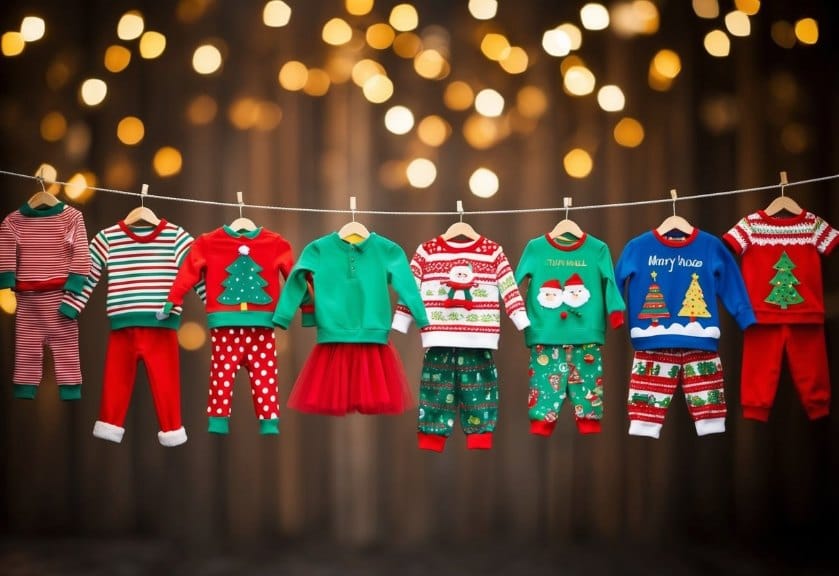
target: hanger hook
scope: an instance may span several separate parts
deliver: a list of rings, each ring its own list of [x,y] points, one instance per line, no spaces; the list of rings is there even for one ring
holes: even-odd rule
[[[461,200],[457,200],[456,203],[456,209],[459,215],[459,222],[463,223],[463,217],[464,213],[463,204]]]
[[[676,214],[676,202],[678,197],[676,189],[671,189],[670,192],[671,197],[672,201],[672,207],[673,215],[675,218]]]
[[[781,171],[780,174],[780,195],[783,197],[785,194],[785,187],[788,183],[787,175],[786,171]]]
[[[355,222],[356,220],[355,218],[357,205],[356,204],[356,197],[351,195],[350,200],[350,209],[352,222]]]
[[[46,190],[44,180],[41,174],[39,172],[39,174],[36,178],[40,184],[43,192],[46,193]]]

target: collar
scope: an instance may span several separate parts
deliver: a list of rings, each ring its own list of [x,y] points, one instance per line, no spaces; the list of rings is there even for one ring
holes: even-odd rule
[[[653,235],[658,241],[667,246],[678,248],[686,246],[693,242],[698,237],[699,229],[695,226],[690,235],[677,239],[670,238],[665,235],[660,234],[656,229],[652,230]]]
[[[550,234],[545,234],[545,237],[549,244],[558,249],[564,251],[572,251],[577,249],[583,245],[587,238],[587,235],[584,231],[582,236],[572,243],[568,244],[563,244],[559,242],[555,239],[550,236]]]
[[[800,214],[787,217],[780,217],[767,214],[764,210],[759,210],[758,213],[762,220],[769,224],[783,226],[800,224],[807,218],[807,211],[803,209]]]
[[[442,235],[437,239],[440,246],[447,252],[473,252],[478,246],[484,242],[485,238],[484,236],[480,236],[476,239],[462,242],[453,241],[444,239]]]
[[[57,215],[65,209],[66,205],[62,202],[59,201],[55,206],[41,206],[34,208],[25,203],[19,210],[22,215],[29,217],[44,217]]]
[[[168,223],[165,219],[160,219],[160,222],[148,232],[138,234],[136,229],[129,226],[122,219],[118,223],[120,229],[128,236],[137,242],[144,243],[150,242],[156,239]],[[150,227],[146,226],[137,228],[141,229],[147,229]]]
[[[371,232],[370,235],[357,243],[348,242],[342,239],[337,231],[330,234],[330,236],[334,244],[335,244],[345,251],[356,250],[362,252],[371,244],[371,240],[376,236],[376,232]]]
[[[254,239],[262,232],[262,227],[258,227],[253,230],[249,231],[238,231],[234,230],[227,225],[223,225],[222,228],[226,234],[234,238],[241,238]]]

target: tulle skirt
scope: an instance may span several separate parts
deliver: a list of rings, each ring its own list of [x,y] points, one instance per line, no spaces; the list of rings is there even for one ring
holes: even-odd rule
[[[365,414],[399,414],[413,406],[413,400],[398,352],[391,344],[373,344],[329,343],[316,344],[297,378],[288,401],[289,407],[302,412],[327,415],[342,415],[354,412]]]

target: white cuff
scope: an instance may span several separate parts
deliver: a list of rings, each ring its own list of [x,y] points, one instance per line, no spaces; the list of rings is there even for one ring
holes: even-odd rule
[[[698,436],[702,436],[717,433],[725,433],[725,417],[720,418],[715,418],[703,419],[695,421],[696,432]]]
[[[629,430],[629,435],[636,436],[643,436],[658,439],[659,437],[662,426],[661,424],[638,420],[631,420]]]
[[[168,447],[177,446],[186,442],[187,440],[187,436],[183,426],[178,429],[166,432],[160,431],[158,433],[158,438],[161,445]]]
[[[126,429],[101,421],[96,421],[93,430],[93,436],[102,439],[117,443],[120,443]]]
[[[392,323],[392,329],[396,330],[406,335],[412,322],[412,316],[411,316],[400,311],[397,311],[394,315]]]
[[[509,316],[516,327],[519,331],[523,330],[531,325],[529,318],[525,310],[518,310]]]

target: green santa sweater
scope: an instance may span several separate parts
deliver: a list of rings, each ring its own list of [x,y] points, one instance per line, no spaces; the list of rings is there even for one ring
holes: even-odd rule
[[[526,298],[526,308],[531,324],[524,332],[527,346],[539,344],[551,345],[604,344],[607,316],[611,325],[616,328],[622,325],[625,305],[615,282],[613,264],[608,246],[600,240],[586,233],[581,238],[568,240],[551,238],[548,234],[530,240],[524,249],[515,273],[516,282],[521,286],[529,279]]]

